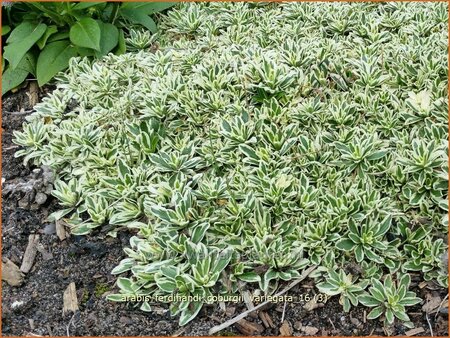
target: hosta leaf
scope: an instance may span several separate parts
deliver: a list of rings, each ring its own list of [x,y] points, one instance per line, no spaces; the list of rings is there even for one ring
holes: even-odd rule
[[[11,33],[7,41],[7,45],[4,47],[4,51],[3,56],[9,63],[12,69],[16,69],[19,64],[25,55],[31,48],[41,37],[45,32],[48,27],[44,24],[39,24],[31,29],[32,25],[24,22],[24,23],[15,28]],[[22,25],[27,25],[27,35],[23,36],[24,30],[25,30]],[[13,33],[17,30],[20,30],[15,34]]]
[[[69,60],[73,57],[77,55],[75,48],[66,41],[56,41],[46,45],[40,54],[37,61],[36,72],[38,83],[41,86],[45,84],[59,72],[67,68],[69,64]]]
[[[93,49],[100,52],[101,29],[98,23],[94,19],[90,18],[83,18],[75,23],[70,30],[70,40],[73,44],[77,46],[82,47]]]

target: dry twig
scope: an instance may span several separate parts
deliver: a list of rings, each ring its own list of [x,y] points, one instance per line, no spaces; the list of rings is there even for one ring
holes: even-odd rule
[[[257,305],[253,308],[248,310],[233,318],[220,325],[211,328],[208,333],[210,336],[232,325],[242,319],[246,317],[248,314],[261,308],[269,303],[269,300],[264,302]],[[286,288],[274,295],[275,298],[282,295],[291,289],[298,284],[303,280],[312,272],[316,269],[316,266],[311,266],[303,272],[301,276],[286,287]]]

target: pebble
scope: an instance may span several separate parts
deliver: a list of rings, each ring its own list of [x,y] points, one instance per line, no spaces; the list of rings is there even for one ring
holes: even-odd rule
[[[43,233],[47,235],[51,235],[56,233],[56,227],[55,223],[47,223],[44,228],[43,231]]]
[[[29,205],[29,202],[27,196],[25,196],[25,197],[18,201],[18,204],[19,208],[26,209],[28,209]]]
[[[122,323],[126,325],[128,325],[132,324],[132,320],[128,317],[125,316],[121,316],[119,320],[121,324]]]
[[[47,195],[41,192],[36,193],[35,202],[40,205],[43,205],[47,200]]]
[[[24,305],[25,305],[25,301],[14,301],[11,305],[11,309],[14,311],[21,311],[19,310],[23,309]]]

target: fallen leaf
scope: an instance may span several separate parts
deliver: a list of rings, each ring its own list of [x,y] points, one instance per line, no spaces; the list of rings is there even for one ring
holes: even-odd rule
[[[257,323],[251,322],[244,319],[242,319],[235,323],[236,328],[243,334],[248,336],[253,335],[259,335],[264,331],[264,327],[261,325]]]
[[[293,331],[292,330],[290,323],[286,320],[285,320],[280,328],[280,336],[292,336]]]
[[[308,311],[311,311],[317,308],[323,307],[325,305],[322,303],[318,303],[316,299],[316,297],[314,297],[304,305],[303,308]]]
[[[320,330],[318,328],[310,326],[303,326],[301,329],[301,331],[305,333],[307,335],[313,335],[318,334],[316,333]]]
[[[405,335],[408,336],[413,336],[420,333],[425,332],[424,328],[422,327],[418,327],[420,328],[415,328],[405,332]]]
[[[431,297],[422,307],[422,309],[424,312],[431,313],[439,307],[442,301],[440,297],[438,296],[433,296],[435,297]]]
[[[19,267],[10,260],[6,258],[2,265],[2,269],[1,274],[2,280],[6,281],[10,286],[19,286],[23,283],[23,279],[24,275],[20,270]]]
[[[69,312],[75,312],[79,309],[78,307],[78,303],[75,284],[74,282],[71,282],[65,291],[63,295],[63,315],[64,315]]]
[[[259,317],[263,323],[266,328],[275,328],[275,326],[273,322],[271,317],[264,311],[260,311],[259,313]]]
[[[64,226],[65,222],[62,220],[58,220],[55,222],[56,228],[56,233],[59,239],[62,241],[67,238],[67,236],[66,231]]]

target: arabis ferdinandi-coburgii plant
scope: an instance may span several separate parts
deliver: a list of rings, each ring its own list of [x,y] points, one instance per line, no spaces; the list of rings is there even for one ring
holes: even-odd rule
[[[38,106],[14,141],[24,147],[16,153],[34,164],[49,164],[57,174],[54,194],[62,206],[51,218],[64,218],[76,235],[108,231],[112,235],[126,227],[133,232],[126,258],[112,272],[119,275],[120,294],[109,296],[117,301],[132,295],[163,296],[175,294],[200,298],[171,302],[172,315],[179,314],[182,325],[193,319],[212,294],[235,294],[246,288],[271,294],[284,282],[297,278],[305,267],[318,265],[314,275],[322,292],[339,296],[346,311],[359,303],[375,307],[370,317],[385,316],[388,325],[396,318],[408,321],[405,306],[418,303],[409,286],[409,272],[421,273],[424,279],[447,285],[441,257],[446,253],[448,168],[447,163],[447,3],[303,3],[274,4],[228,3],[181,3],[161,19],[160,34],[149,39],[144,32],[136,32],[127,43],[137,49],[155,43],[152,52],[107,56],[97,62],[73,58],[68,71],[60,76],[57,89]],[[151,302],[142,302],[141,309],[151,310]],[[349,266],[360,267],[350,273]]]

